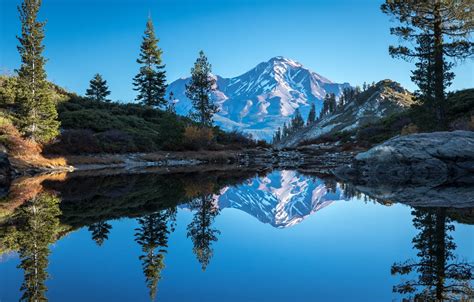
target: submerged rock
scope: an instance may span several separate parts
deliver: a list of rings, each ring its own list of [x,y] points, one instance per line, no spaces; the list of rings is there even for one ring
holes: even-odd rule
[[[336,170],[335,174],[341,178],[363,184],[403,184],[428,185],[432,187],[443,184],[452,183],[465,183],[474,184],[474,132],[468,131],[423,133],[397,137],[389,140],[363,153],[358,154],[351,165],[342,167]]]

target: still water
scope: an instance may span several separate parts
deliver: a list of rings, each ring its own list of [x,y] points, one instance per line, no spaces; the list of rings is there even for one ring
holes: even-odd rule
[[[185,301],[399,301],[418,298],[423,301],[472,299],[474,248],[474,209],[416,208],[384,200],[375,201],[351,187],[324,176],[286,170],[255,173],[243,171],[102,176],[70,175],[21,180],[13,185],[8,196],[1,202],[0,235],[0,302],[24,300],[35,301]]]

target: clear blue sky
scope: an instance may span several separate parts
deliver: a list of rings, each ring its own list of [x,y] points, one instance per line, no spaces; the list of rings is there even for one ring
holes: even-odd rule
[[[412,91],[415,87],[410,81],[410,69],[414,65],[390,58],[387,51],[388,44],[397,42],[396,38],[389,35],[390,19],[379,10],[382,0],[320,0],[97,0],[43,0],[40,17],[47,20],[45,46],[45,55],[49,60],[46,67],[49,79],[60,85],[78,93],[83,94],[93,74],[99,72],[109,81],[113,99],[128,101],[136,97],[132,87],[132,79],[138,69],[136,60],[147,17],[151,12],[167,67],[168,82],[187,75],[200,49],[205,51],[213,65],[214,73],[227,77],[235,76],[274,56],[282,55],[300,62],[314,71],[336,82],[348,82],[354,85],[389,78],[398,81]],[[19,66],[19,57],[16,49],[17,41],[15,37],[20,31],[17,9],[20,0],[0,0],[0,68],[1,72],[12,71]],[[473,64],[472,60],[455,69],[457,76],[451,90],[474,87]]]

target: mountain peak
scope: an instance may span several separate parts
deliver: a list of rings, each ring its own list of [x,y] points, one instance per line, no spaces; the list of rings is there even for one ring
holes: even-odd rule
[[[302,67],[302,64],[294,60],[281,56],[277,56],[272,58],[267,62],[274,65],[279,64],[283,64],[290,65],[294,67]]]
[[[338,96],[345,87],[350,87],[347,83],[342,84],[334,83],[320,75],[306,68],[298,62],[283,56],[276,56],[259,64],[244,74],[231,78],[216,77],[218,90],[212,93],[212,99],[219,108],[219,112],[215,117],[215,122],[225,130],[236,129],[252,134],[254,138],[270,140],[277,128],[290,120],[297,108],[303,116],[307,115],[313,103],[318,111],[322,106],[322,100],[327,93],[334,93]],[[168,95],[172,90],[177,101],[176,109],[179,114],[186,115],[192,108],[192,104],[185,94],[185,81],[181,80],[171,83],[168,87]]]

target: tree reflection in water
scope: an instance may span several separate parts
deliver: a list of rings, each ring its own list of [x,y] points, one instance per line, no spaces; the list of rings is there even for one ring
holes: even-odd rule
[[[147,286],[149,289],[150,300],[154,301],[156,296],[158,283],[161,278],[161,272],[165,266],[164,263],[164,258],[167,251],[169,234],[173,232],[175,228],[176,214],[176,207],[174,207],[141,217],[137,219],[140,226],[136,229],[135,240],[141,247],[143,253],[139,258],[142,263],[142,266],[146,281]]]
[[[9,235],[7,242],[8,248],[17,250],[19,255],[20,261],[18,268],[22,269],[24,273],[24,279],[20,289],[22,292],[21,301],[47,301],[45,294],[47,290],[45,282],[48,277],[47,269],[49,261],[48,259],[50,252],[49,245],[57,240],[57,236],[60,212],[59,207],[59,199],[54,195],[47,193],[42,193],[20,206],[15,213],[15,218],[16,222],[14,228]]]
[[[213,194],[206,194],[192,200],[189,205],[191,209],[196,211],[191,223],[187,226],[187,236],[190,237],[193,243],[193,251],[201,265],[203,272],[208,265],[213,254],[212,243],[218,240],[217,235],[220,234],[220,231],[212,227],[213,222],[215,218],[219,213],[219,207],[214,203]]]
[[[99,222],[91,224],[87,229],[91,232],[92,238],[96,243],[98,246],[102,246],[102,245],[108,238],[108,234],[109,234],[112,227],[110,224],[105,221],[99,221]]]
[[[419,208],[412,210],[414,227],[420,231],[413,239],[414,248],[419,251],[417,254],[418,260],[413,259],[398,263],[393,264],[391,268],[392,275],[401,275],[412,276],[417,274],[418,278],[414,280],[407,280],[393,287],[393,291],[407,296],[408,301],[472,301],[474,298],[474,290],[470,284],[473,279],[473,274],[474,268],[472,264],[458,260],[454,253],[456,246],[450,233],[455,230],[451,219],[447,217],[446,208]]]

